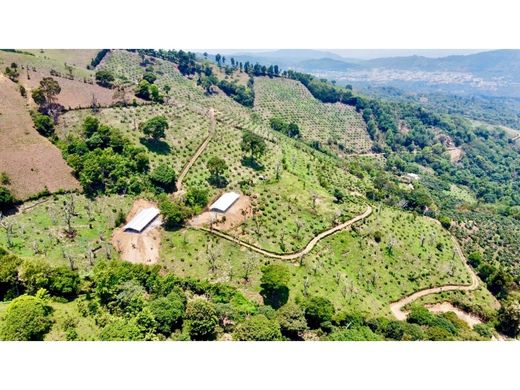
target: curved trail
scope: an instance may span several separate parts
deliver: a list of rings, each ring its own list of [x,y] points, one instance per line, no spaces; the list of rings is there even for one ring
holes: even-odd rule
[[[320,240],[346,228],[355,223],[369,216],[372,212],[372,207],[368,206],[366,210],[362,213],[345,222],[325,231],[324,231],[312,238],[304,248],[296,252],[285,254],[279,254],[265,250],[254,245],[245,242],[239,239],[220,231],[201,227],[196,229],[205,231],[242,246],[268,257],[284,260],[293,260],[305,255],[313,249]]]
[[[215,132],[216,123],[215,116],[214,108],[210,108],[208,115],[211,123],[209,133],[203,142],[192,156],[189,161],[184,167],[181,172],[176,182],[176,188],[178,193],[182,192],[182,187],[183,181],[186,175],[195,162],[200,156],[206,148],[209,143]]]
[[[372,212],[372,208],[369,204],[367,208],[363,213],[345,222],[320,233],[310,240],[304,248],[296,252],[285,254],[279,254],[263,249],[220,231],[201,227],[195,229],[202,230],[210,233],[232,242],[268,257],[284,260],[292,260],[297,259],[309,253],[316,245],[321,240],[337,232],[345,229],[355,223],[369,216]],[[391,311],[398,320],[406,320],[407,314],[402,308],[420,298],[429,295],[445,291],[469,291],[477,289],[479,285],[479,280],[473,269],[469,266],[465,257],[456,239],[452,236],[454,247],[457,253],[462,260],[471,277],[471,283],[468,285],[459,285],[455,284],[423,289],[404,297],[397,301],[390,304]],[[177,193],[182,193],[182,184],[185,177],[189,170],[204,151],[215,133],[216,122],[214,109],[212,108],[207,112],[211,122],[209,134],[182,170],[176,182]]]
[[[469,266],[460,246],[455,237],[451,236],[455,250],[460,258],[463,260],[464,265],[471,277],[471,283],[468,285],[463,285],[451,284],[437,287],[422,289],[397,301],[390,304],[391,311],[398,320],[406,320],[407,316],[407,312],[403,311],[403,307],[420,298],[429,295],[447,291],[469,291],[477,289],[479,285],[479,280],[473,269]]]

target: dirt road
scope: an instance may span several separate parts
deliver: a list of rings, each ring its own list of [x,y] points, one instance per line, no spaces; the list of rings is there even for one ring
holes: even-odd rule
[[[345,222],[323,232],[314,237],[304,248],[296,252],[285,254],[279,254],[268,251],[243,241],[220,231],[201,227],[195,229],[203,230],[232,242],[268,257],[284,260],[293,260],[305,255],[311,251],[320,240],[337,232],[343,230],[353,224],[369,216],[372,212],[372,207],[368,206],[365,212]]]
[[[420,290],[395,302],[390,304],[391,311],[398,320],[406,320],[407,316],[407,312],[403,311],[403,308],[407,305],[422,297],[433,294],[439,293],[445,291],[469,291],[477,289],[479,285],[479,281],[478,277],[470,266],[469,266],[457,240],[452,235],[452,239],[455,250],[463,262],[465,267],[469,273],[471,278],[471,283],[468,285],[459,285],[453,284]]]
[[[210,129],[208,135],[203,142],[192,156],[189,161],[184,167],[178,177],[176,183],[177,192],[181,193],[183,189],[183,181],[185,177],[189,170],[204,151],[212,138],[215,132],[216,125],[215,112],[213,108],[210,108],[208,114],[210,121]]]

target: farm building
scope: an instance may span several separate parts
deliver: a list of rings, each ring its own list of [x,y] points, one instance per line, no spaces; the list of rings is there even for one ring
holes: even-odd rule
[[[214,211],[224,213],[240,198],[240,195],[234,192],[229,192],[225,193],[216,200],[210,207],[210,211]]]
[[[160,213],[158,209],[153,207],[149,207],[151,208],[146,208],[142,210],[127,224],[123,228],[125,232],[134,232],[141,233]]]

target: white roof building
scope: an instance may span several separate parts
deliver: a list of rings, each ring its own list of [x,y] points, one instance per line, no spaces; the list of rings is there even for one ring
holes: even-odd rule
[[[150,208],[146,208],[140,211],[129,223],[124,226],[124,231],[129,231],[142,232],[161,212],[156,208],[152,207]]]
[[[225,212],[239,199],[240,195],[234,192],[228,192],[226,193],[225,193],[216,200],[210,207],[210,211],[215,211],[224,213]]]

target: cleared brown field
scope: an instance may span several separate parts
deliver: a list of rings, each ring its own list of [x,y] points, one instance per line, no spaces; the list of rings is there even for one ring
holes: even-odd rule
[[[98,104],[105,106],[111,105],[114,101],[113,97],[114,90],[101,87],[95,84],[86,83],[81,80],[70,80],[66,78],[50,76],[50,74],[37,71],[38,72],[29,71],[30,79],[28,79],[26,71],[24,71],[19,78],[19,83],[23,85],[28,91],[27,95],[31,101],[30,96],[32,90],[38,87],[41,79],[45,77],[53,77],[59,84],[61,88],[61,92],[57,97],[58,103],[62,104],[66,109],[83,108],[90,107],[94,95]],[[127,93],[128,98],[133,97],[132,93]]]
[[[52,192],[60,190],[73,190],[79,188],[79,184],[72,174],[71,168],[65,163],[59,150],[49,141],[37,133],[33,126],[26,104],[26,100],[22,98],[18,90],[18,86],[4,76],[0,74],[0,172],[5,172],[9,176],[11,183],[9,187],[17,199],[23,200],[42,191],[46,188]]]

